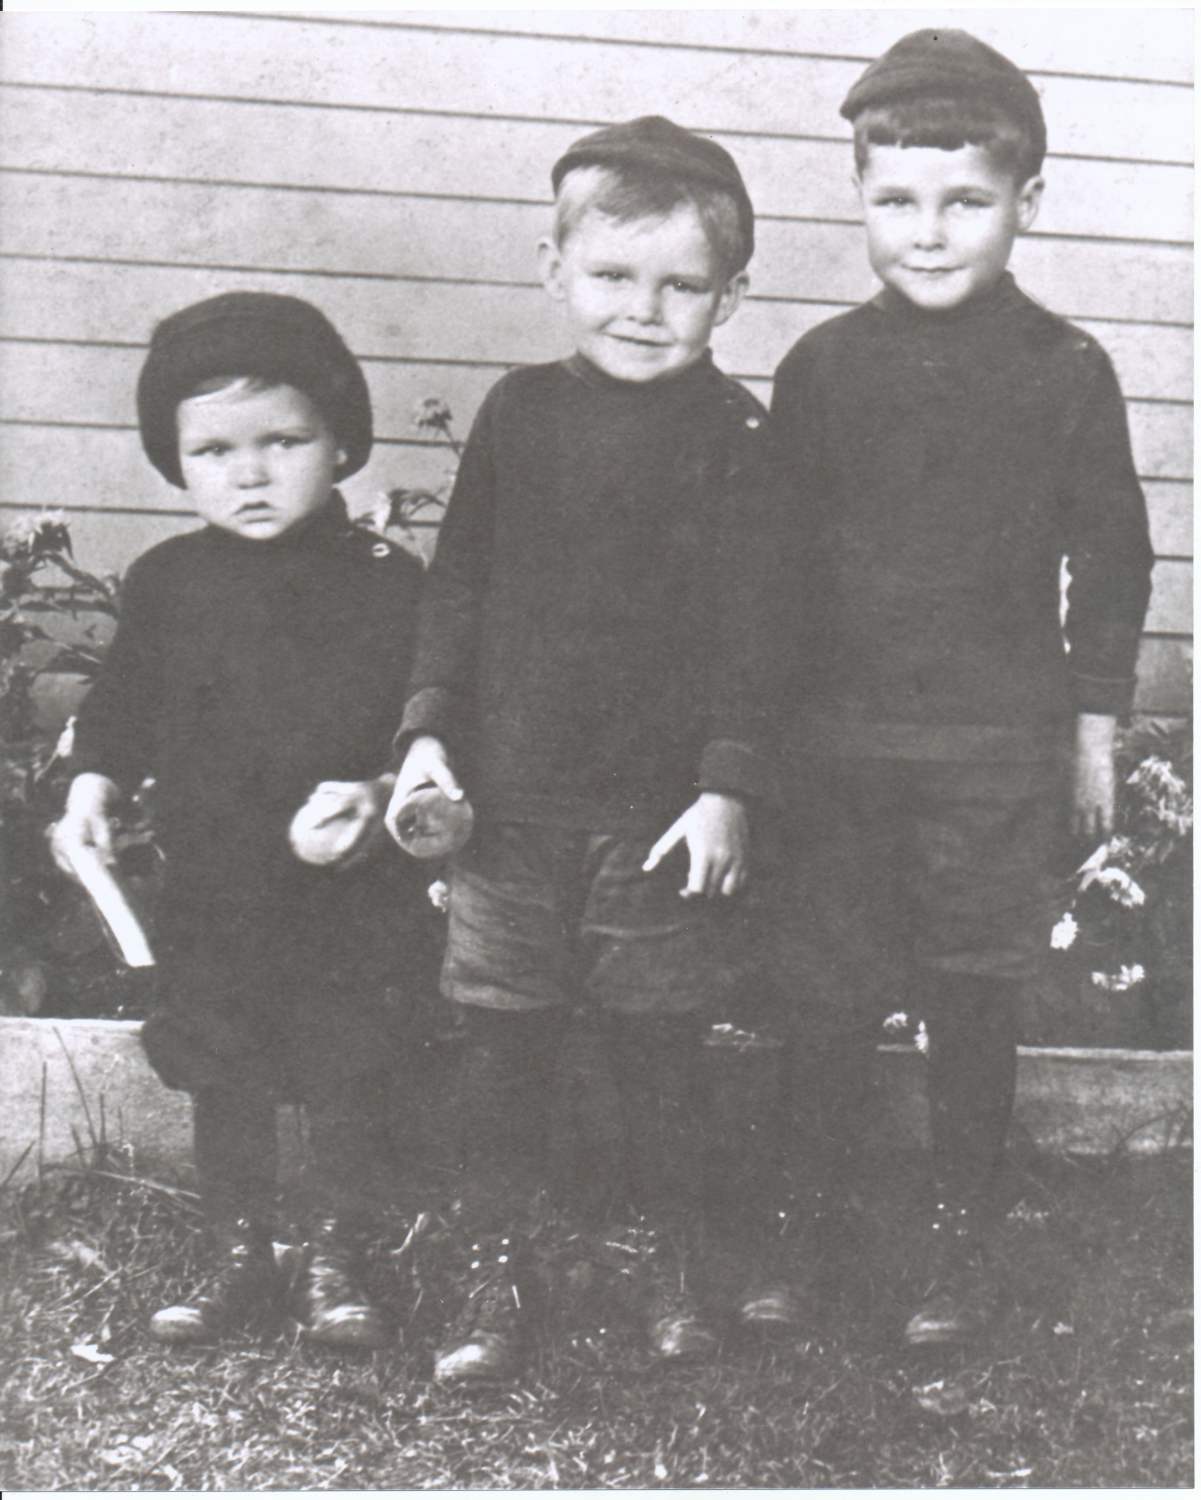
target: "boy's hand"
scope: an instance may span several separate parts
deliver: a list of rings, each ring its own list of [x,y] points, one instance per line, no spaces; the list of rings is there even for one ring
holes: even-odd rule
[[[304,862],[316,865],[337,864],[344,868],[365,858],[380,840],[384,829],[383,815],[392,785],[392,776],[386,775],[374,780],[355,782],[326,781],[319,784],[293,819],[289,829],[289,842],[294,853]]]
[[[56,865],[67,874],[75,875],[71,853],[82,848],[93,850],[106,866],[114,862],[111,809],[120,796],[120,789],[108,777],[95,773],[82,773],[74,778],[69,788],[63,817],[48,830],[50,848]]]
[[[725,794],[708,792],[701,794],[658,840],[650,850],[642,868],[649,873],[678,845],[684,842],[689,852],[688,884],[679,892],[682,897],[734,895],[744,886],[748,875],[749,821],[745,806],[739,798]]]
[[[443,741],[433,736],[420,734],[411,744],[396,779],[384,820],[393,837],[397,837],[396,819],[406,801],[417,788],[431,784],[441,790],[450,801],[463,801],[464,791],[451,767]]]
[[[1114,742],[1117,719],[1111,714],[1078,714],[1073,764],[1072,810],[1072,830],[1080,838],[1110,838],[1114,829],[1115,792]]]

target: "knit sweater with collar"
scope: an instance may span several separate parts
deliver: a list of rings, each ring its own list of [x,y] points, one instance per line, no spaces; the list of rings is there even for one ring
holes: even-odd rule
[[[777,370],[771,414],[789,455],[796,508],[793,566],[800,584],[793,630],[810,648],[797,658],[791,744],[803,752],[942,760],[1035,760],[1053,753],[1074,713],[1123,714],[1129,710],[1152,561],[1145,504],[1132,462],[1124,404],[1110,361],[1095,339],[1027,298],[1007,273],[992,289],[950,313],[927,314],[890,290],[805,334]],[[1060,620],[1061,561],[1070,575],[1065,621]]]
[[[474,804],[491,817],[618,833],[654,833],[705,789],[762,797],[776,790],[771,751],[780,680],[781,556],[788,488],[764,410],[706,358],[672,379],[644,384],[619,382],[576,355],[569,360],[517,370],[501,378],[481,407],[466,448],[424,594],[416,660],[400,740],[424,731],[442,737]]]

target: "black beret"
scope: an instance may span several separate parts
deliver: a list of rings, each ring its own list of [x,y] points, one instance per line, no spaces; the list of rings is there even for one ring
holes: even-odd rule
[[[291,296],[259,292],[231,292],[193,304],[165,318],[155,327],[137,385],[137,405],[142,444],[151,463],[176,487],[184,487],[179,461],[176,419],[177,405],[203,380],[221,376],[252,376],[293,386],[307,394],[325,417],[347,457],[334,474],[339,481],[358,471],[368,459],[373,441],[372,411],[367,384],[359,364],[329,320],[312,304]]]
[[[754,209],[734,157],[718,143],[686,129],[661,116],[652,115],[604,127],[574,142],[552,167],[551,182],[556,193],[565,175],[575,168],[591,165],[642,168],[725,190],[736,201],[748,262],[754,249]]]
[[[1036,170],[1046,152],[1046,127],[1038,93],[1023,72],[999,52],[960,29],[923,29],[906,35],[869,66],[852,87],[839,110],[843,118],[853,121],[863,110],[921,94],[975,97],[983,96],[993,101],[1028,132],[1037,158]]]

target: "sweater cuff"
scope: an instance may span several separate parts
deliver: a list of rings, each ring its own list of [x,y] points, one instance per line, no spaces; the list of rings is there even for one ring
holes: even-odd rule
[[[774,762],[749,745],[739,741],[721,739],[708,742],[702,754],[698,782],[700,790],[741,795],[777,802],[781,801],[780,779]]]
[[[1119,718],[1127,717],[1131,711],[1136,684],[1135,677],[1105,678],[1072,673],[1073,700],[1076,712],[1109,715]]]
[[[398,769],[414,739],[428,734],[447,743],[451,737],[451,727],[456,716],[454,711],[455,697],[451,690],[440,687],[430,687],[419,690],[406,703],[401,724],[392,741],[393,763]]]

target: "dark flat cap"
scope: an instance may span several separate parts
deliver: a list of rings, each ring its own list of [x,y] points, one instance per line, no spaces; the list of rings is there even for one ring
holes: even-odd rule
[[[991,99],[1027,130],[1040,164],[1046,149],[1045,122],[1038,93],[1023,72],[999,52],[960,29],[923,29],[904,36],[866,69],[847,94],[839,113],[852,122],[863,110],[922,94],[958,95]]]
[[[754,245],[754,209],[734,157],[715,141],[679,126],[665,117],[652,115],[604,127],[574,142],[552,167],[551,180],[556,193],[565,175],[575,168],[591,165],[641,168],[727,191],[736,203],[749,261]]]
[[[192,304],[162,320],[155,328],[137,386],[137,405],[142,443],[149,460],[172,484],[183,488],[175,420],[177,404],[206,379],[223,376],[254,376],[292,386],[308,395],[325,417],[347,457],[334,474],[338,481],[358,471],[368,459],[374,439],[369,391],[361,367],[330,321],[315,306],[297,297],[261,292],[231,292]]]

